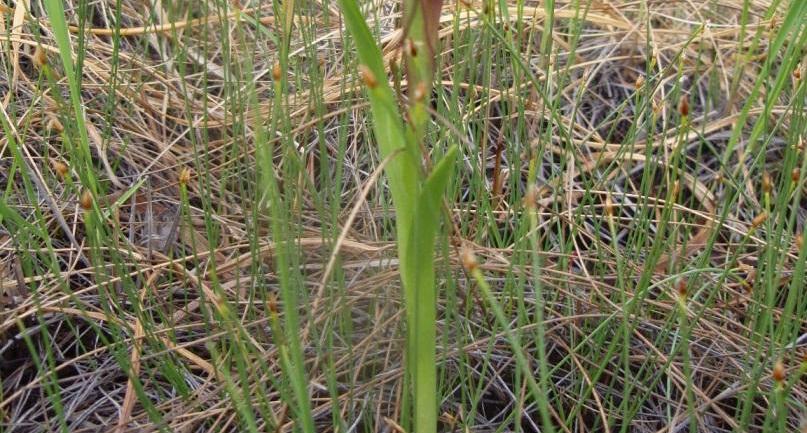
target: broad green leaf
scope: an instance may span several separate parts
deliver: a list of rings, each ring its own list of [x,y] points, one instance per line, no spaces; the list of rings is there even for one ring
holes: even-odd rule
[[[415,205],[413,229],[406,261],[401,260],[409,330],[410,368],[414,383],[415,401],[415,432],[434,432],[436,428],[438,404],[437,400],[435,343],[436,339],[436,297],[434,264],[435,240],[440,224],[442,198],[454,166],[457,149],[454,145],[443,158],[423,185],[422,191]]]

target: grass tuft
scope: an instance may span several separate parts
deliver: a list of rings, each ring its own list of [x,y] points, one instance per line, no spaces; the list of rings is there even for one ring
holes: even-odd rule
[[[767,432],[804,430],[807,362],[807,245],[805,63],[807,1],[793,0],[697,2],[497,1],[222,1],[0,1],[0,431],[5,432],[618,432]]]

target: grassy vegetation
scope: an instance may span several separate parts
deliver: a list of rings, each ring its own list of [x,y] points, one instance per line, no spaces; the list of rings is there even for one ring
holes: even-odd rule
[[[793,0],[674,2],[545,1],[541,2],[294,0],[261,3],[245,0],[175,1],[0,0],[0,432],[275,432],[807,432],[807,292],[805,288],[807,204],[807,110],[807,2]]]

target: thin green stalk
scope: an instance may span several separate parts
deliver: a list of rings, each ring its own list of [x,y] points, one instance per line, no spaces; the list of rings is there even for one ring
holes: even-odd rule
[[[410,123],[404,123],[388,81],[380,50],[375,42],[355,0],[340,0],[347,28],[357,45],[363,81],[366,85],[374,121],[373,129],[379,145],[381,157],[385,159],[397,151],[403,150],[390,161],[385,170],[389,183],[396,214],[398,249],[406,312],[407,334],[406,376],[413,384],[414,422],[410,427],[408,410],[402,414],[402,425],[420,433],[436,432],[438,401],[436,355],[436,290],[434,286],[434,244],[439,230],[442,196],[450,176],[456,148],[450,149],[428,177],[421,174],[423,170],[418,162],[428,120],[427,103],[429,96],[436,52],[436,33],[441,1],[409,1],[404,3],[405,49],[410,98],[407,118]]]
[[[59,52],[69,87],[70,97],[75,123],[79,136],[78,156],[80,164],[77,164],[82,181],[94,195],[98,195],[98,187],[92,169],[92,164],[88,133],[85,121],[85,114],[81,97],[80,75],[81,69],[76,70],[66,23],[63,2],[59,0],[45,0],[44,4],[55,39],[59,48]]]

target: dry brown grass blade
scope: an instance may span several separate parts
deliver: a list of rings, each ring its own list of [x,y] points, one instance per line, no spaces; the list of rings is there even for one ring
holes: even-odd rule
[[[253,7],[228,13],[224,18],[218,14],[212,14],[205,17],[188,20],[184,20],[149,26],[127,27],[118,29],[106,28],[91,28],[85,29],[85,32],[98,36],[112,36],[117,33],[121,36],[127,37],[138,36],[156,33],[165,33],[200,26],[217,24],[226,20],[233,20],[242,19],[242,15],[247,15],[263,11],[267,7]],[[256,21],[264,25],[274,25],[276,21],[276,17],[272,15],[258,17]],[[300,16],[295,16],[294,21],[301,24],[313,22],[311,18]],[[72,25],[68,27],[71,32],[76,33],[80,32],[79,28]]]
[[[123,402],[121,406],[119,418],[116,430],[119,432],[123,432],[130,419],[132,410],[137,399],[133,377],[138,377],[140,373],[140,361],[142,350],[142,341],[145,336],[144,329],[141,320],[137,317],[135,317],[133,346],[132,346],[130,358],[130,371],[128,371],[129,379],[127,380],[126,389]],[[156,269],[148,278],[145,283],[138,298],[141,310],[143,301],[148,293],[153,290],[153,284],[159,276],[162,271]]]
[[[65,235],[75,249],[75,252],[84,263],[89,267],[90,262],[83,253],[84,249],[82,245],[77,240],[66,220],[59,205],[56,201],[52,192],[47,186],[41,171],[26,146],[21,146],[24,162],[27,166],[28,170],[32,173],[31,179],[39,192],[44,198],[53,216],[59,224]],[[6,111],[5,107],[0,107],[0,115],[4,116],[17,140],[21,142],[19,134],[11,119]]]
[[[10,35],[15,39],[21,38],[23,34],[23,25],[25,21],[25,16],[30,7],[30,0],[18,0],[15,4]],[[21,50],[21,43],[17,41],[12,41],[11,48],[11,52],[12,76],[9,82],[10,88],[14,88],[20,75],[20,69],[19,65]],[[8,92],[3,98],[3,106],[7,107],[13,92]],[[0,21],[6,21],[0,17]]]
[[[352,208],[335,243],[324,271],[313,299],[311,310],[312,316],[316,317],[323,295],[325,288],[341,249],[347,240],[347,236],[361,207],[365,202],[367,195],[376,183],[384,168],[390,160],[396,156],[398,152],[394,152],[381,162],[366,181],[364,186],[358,195]],[[307,324],[301,334],[301,339],[305,342],[308,336],[310,328]]]
[[[703,206],[706,212],[710,216],[705,218],[705,223],[691,239],[678,252],[671,254],[665,254],[660,257],[655,268],[657,273],[663,273],[669,265],[670,261],[684,259],[699,249],[704,247],[708,238],[715,226],[715,219],[716,205],[715,198],[710,189],[695,177],[685,171],[680,173],[684,186],[688,187],[695,197]],[[615,160],[636,162],[642,164],[646,162],[646,158],[644,154],[634,152],[605,151],[601,152],[593,152],[582,167],[587,173],[605,163],[609,163]],[[549,145],[551,151],[563,155],[566,151],[554,145]],[[719,123],[713,127],[716,131],[725,124]],[[660,160],[656,162],[664,166],[669,165],[664,161]],[[696,139],[698,135],[694,134],[688,139]],[[557,178],[555,183],[559,184],[561,178]],[[553,197],[550,201],[555,201],[558,199]]]
[[[122,189],[126,188],[118,178],[111,166],[108,159],[106,147],[104,146],[102,137],[90,119],[88,119],[85,123],[89,137],[93,143],[109,180],[116,187]]]
[[[161,33],[204,25],[209,25],[216,24],[224,20],[230,20],[239,18],[241,14],[248,14],[262,11],[265,7],[259,8],[251,8],[230,12],[224,18],[219,14],[213,14],[203,17],[190,20],[185,20],[150,26],[130,27],[117,29],[105,28],[89,28],[84,31],[99,36],[111,36],[117,33],[123,36],[137,36],[152,33]],[[265,16],[258,19],[263,24],[274,24],[275,16]],[[72,25],[68,27],[71,32],[76,33],[80,32],[80,28]]]
[[[168,338],[160,336],[160,341],[170,350],[185,358],[200,369],[205,372],[211,377],[216,377],[218,373],[213,365],[192,352],[183,347],[178,346]],[[43,312],[52,312],[66,314],[86,320],[93,319],[100,322],[115,322],[119,325],[125,325],[120,319],[107,315],[109,314],[93,311],[84,311],[80,309],[67,307],[54,307],[50,306],[41,308]],[[85,356],[93,356],[98,354],[95,352],[90,352]],[[36,382],[31,382],[31,386],[36,385],[41,378],[37,378]],[[101,351],[106,350],[106,346],[96,350]],[[4,406],[0,403],[0,410]],[[11,396],[6,400],[12,400]]]
[[[715,226],[715,219],[716,205],[714,196],[707,186],[698,180],[697,178],[686,172],[680,172],[679,174],[683,180],[684,186],[688,187],[693,194],[702,205],[711,217],[707,218],[704,225],[677,253],[671,254],[665,254],[659,259],[655,268],[657,273],[663,273],[669,265],[670,261],[675,260],[681,260],[686,258],[699,249],[704,247],[709,236],[712,232]],[[599,154],[595,154],[595,160],[607,161],[610,162],[616,159],[624,161],[630,161],[642,163],[646,162],[646,158],[644,154],[624,152],[604,152]],[[657,161],[664,165],[668,165],[664,161]]]
[[[654,352],[658,359],[659,364],[664,365],[668,364],[678,385],[682,390],[686,383],[685,376],[679,367],[674,363],[669,362],[668,356],[640,332],[637,330],[633,332],[635,336]],[[708,403],[700,408],[704,408],[708,404],[720,415],[727,424],[736,429],[739,426],[732,416],[728,415],[724,410],[715,404]],[[705,402],[711,402],[709,396],[698,386],[693,386],[694,392]],[[688,414],[679,414],[670,425],[671,428],[686,420]]]
[[[754,329],[741,318],[760,304],[746,288],[770,235],[765,227],[748,229],[763,204],[747,147],[729,162],[740,165],[744,204],[720,225],[714,212],[730,183],[710,180],[721,168],[688,152],[720,150],[761,70],[759,62],[772,56],[764,50],[776,26],[763,18],[770,2],[749,2],[743,41],[737,1],[719,0],[706,6],[661,3],[595,2],[573,23],[576,2],[556,0],[555,67],[547,73],[533,63],[535,42],[525,37],[543,32],[545,14],[541,4],[524,4],[519,23],[516,3],[509,3],[510,22],[482,20],[483,2],[474,2],[474,11],[460,10],[465,2],[446,2],[440,13],[441,68],[434,84],[442,98],[433,111],[443,113],[448,96],[457,98],[457,113],[433,129],[441,138],[462,141],[470,159],[457,169],[464,181],[477,174],[497,181],[449,207],[484,262],[480,266],[495,285],[519,271],[524,279],[539,278],[559,304],[568,302],[573,312],[549,303],[545,323],[559,376],[595,393],[586,403],[559,383],[557,396],[582,407],[573,431],[583,431],[594,422],[623,422],[613,399],[628,376],[611,373],[611,387],[592,375],[600,361],[619,372],[622,364],[569,352],[593,325],[620,318],[620,294],[637,295],[616,282],[621,259],[632,278],[642,272],[645,262],[613,245],[597,229],[604,196],[622,200],[624,213],[613,218],[627,237],[639,202],[651,210],[673,208],[672,231],[689,246],[672,245],[658,265],[684,271],[719,229],[709,261],[715,267],[735,250],[740,255],[712,305],[693,299],[693,367],[698,389],[696,408],[703,420],[731,430],[730,413],[747,392],[744,350]],[[170,431],[241,431],[238,410],[228,398],[223,379],[204,345],[231,338],[224,329],[204,328],[205,300],[214,288],[249,333],[247,362],[261,363],[261,373],[236,383],[249,396],[267,399],[258,429],[274,424],[293,429],[293,415],[270,380],[280,373],[277,348],[267,332],[262,300],[254,295],[252,263],[271,270],[277,245],[266,243],[265,219],[251,220],[251,174],[254,168],[253,113],[239,105],[241,78],[253,79],[264,119],[269,113],[270,71],[278,53],[255,21],[274,29],[272,6],[236,11],[239,2],[192,5],[170,19],[166,3],[156,2],[149,17],[141,4],[123,0],[117,52],[113,48],[115,2],[87,2],[93,20],[86,21],[82,96],[96,131],[89,131],[100,182],[118,193],[139,175],[152,177],[153,223],[139,192],[120,208],[123,217],[106,227],[132,243],[124,247],[101,246],[98,257],[123,257],[120,270],[103,280],[75,259],[76,250],[84,251],[81,210],[67,205],[75,195],[47,169],[48,158],[66,159],[60,137],[43,129],[61,81],[52,89],[34,78],[29,57],[37,47],[56,59],[49,22],[38,17],[38,2],[18,0],[0,21],[1,62],[8,77],[0,76],[5,109],[25,138],[26,165],[37,167],[47,191],[34,185],[35,204],[19,194],[22,215],[40,205],[54,249],[0,243],[0,291],[12,289],[16,301],[0,309],[0,335],[17,337],[16,318],[29,325],[43,317],[54,330],[73,326],[90,341],[95,329],[120,328],[133,376],[121,374],[108,347],[87,345],[87,353],[69,352],[74,338],[57,339],[55,373],[68,410],[78,406],[74,391],[92,380],[102,381],[105,393],[91,402],[106,424],[93,431],[148,428],[149,417],[132,388],[138,378],[148,396],[171,396],[154,402]],[[398,262],[391,257],[386,210],[379,201],[384,183],[367,184],[379,162],[367,147],[366,103],[348,65],[355,59],[345,49],[339,11],[317,0],[291,33],[288,135],[268,139],[298,143],[312,186],[301,191],[293,219],[301,226],[302,240],[289,248],[301,256],[304,325],[309,329],[304,361],[311,374],[312,405],[320,427],[336,413],[353,429],[394,431],[401,407],[401,304],[397,294]],[[558,103],[555,120],[571,127],[567,138],[550,130],[540,171],[540,233],[550,244],[556,229],[575,233],[565,245],[541,253],[542,269],[524,265],[518,241],[507,238],[518,228],[519,198],[525,177],[518,152],[554,123],[531,84],[512,79],[511,68],[496,64],[488,81],[461,69],[478,67],[484,49],[497,59],[511,56],[497,37],[481,47],[465,45],[494,29],[511,42],[541,84],[552,88]],[[647,433],[681,424],[682,361],[668,353],[670,341],[655,341],[664,319],[675,312],[663,285],[633,317],[643,333],[630,336],[630,371],[671,363],[669,394],[651,388],[631,430]],[[440,299],[440,313],[455,321],[440,324],[449,344],[443,347],[445,380],[455,382],[457,369],[479,369],[477,362],[500,362],[495,374],[482,372],[477,380],[519,393],[509,381],[504,333],[485,328],[486,310],[474,307],[472,290],[457,280],[457,299]],[[661,154],[682,140],[692,178],[680,177],[686,204],[641,195],[638,181],[649,162],[634,154],[621,156],[628,142],[608,132],[610,121],[642,122],[643,97],[653,101],[659,129],[641,127],[629,144],[635,154]],[[145,240],[179,205],[176,190],[178,169],[203,160],[210,185],[188,185],[193,218],[172,241],[174,254],[148,254]],[[25,408],[49,406],[40,395],[46,384],[29,365],[14,374],[29,374],[34,379],[15,388],[14,375],[3,375],[2,411],[12,420],[33,419]],[[118,299],[120,316],[110,319],[98,302],[109,286],[119,289],[134,280],[134,299],[142,281],[162,272],[142,308],[164,314],[165,323],[140,324],[128,297]],[[388,61],[398,56],[403,33],[394,28],[400,5],[386,2],[367,3]],[[470,431],[498,428],[479,403],[476,413],[446,394],[446,419]],[[672,96],[681,76],[689,80],[694,112],[690,130],[681,131],[674,120]],[[190,397],[173,395],[154,365],[165,357],[178,362],[182,375],[195,386]],[[26,277],[13,259],[24,256],[57,256],[60,269]],[[325,197],[321,167],[341,164],[343,190]],[[199,200],[213,200],[218,245],[208,244]],[[772,244],[785,264],[774,289],[779,296],[799,253]],[[787,131],[795,114],[789,106],[774,104],[770,121]],[[775,171],[771,156],[783,148],[783,135],[775,132],[767,144],[766,169]],[[529,412],[525,396],[505,396],[500,406]],[[491,190],[502,195],[500,207],[488,212],[479,204]],[[503,135],[506,148],[501,154],[475,152]],[[444,268],[452,275],[461,267],[459,256],[449,251]],[[573,54],[566,24],[583,27]],[[453,314],[448,301],[468,302],[470,314]],[[759,119],[765,95],[753,103],[748,119]],[[78,23],[76,3],[67,1],[68,22]],[[323,347],[334,357],[327,370],[318,355]],[[691,45],[683,46],[706,19],[711,21]],[[277,277],[268,271],[260,276],[272,291]],[[770,313],[776,323],[789,319],[775,306]],[[253,70],[242,69],[241,56],[250,54]],[[322,217],[322,204],[344,213]],[[340,284],[327,282],[339,262]],[[531,322],[517,331],[529,336],[538,326]],[[793,387],[792,401],[803,400],[803,387]],[[495,230],[505,235],[505,244],[493,246]],[[642,75],[648,86],[635,91],[636,74]],[[80,242],[76,246],[63,232],[65,224]],[[647,225],[658,229],[661,218],[649,215]],[[216,265],[217,286],[204,270]],[[338,239],[321,240],[337,224]],[[794,345],[785,356],[796,358],[803,347]],[[523,120],[525,134],[507,130]],[[796,226],[804,225],[803,205],[796,215]],[[50,197],[58,203],[61,215],[51,213]],[[178,52],[185,53],[185,72],[180,72]],[[701,273],[705,285],[715,281],[711,273]],[[339,329],[343,320],[351,326],[350,334]],[[759,35],[758,50],[751,52],[754,35]],[[761,404],[752,411],[755,420],[764,409]],[[116,100],[111,113],[102,101]],[[527,315],[536,306],[527,298]],[[662,160],[658,172],[670,171]],[[86,368],[106,363],[98,372]]]

